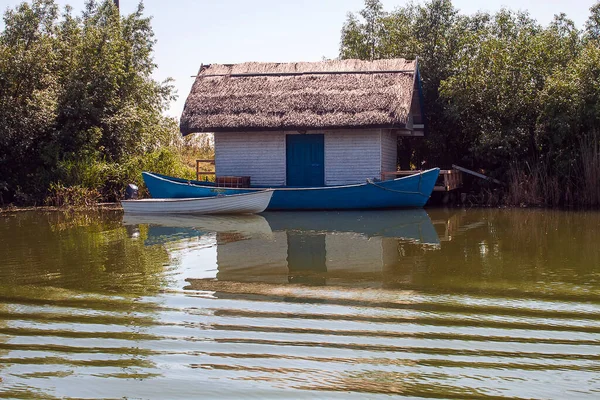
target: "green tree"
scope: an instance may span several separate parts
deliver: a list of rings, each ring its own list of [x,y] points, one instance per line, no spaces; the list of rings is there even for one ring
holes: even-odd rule
[[[580,172],[595,162],[585,147],[598,148],[596,131],[600,125],[600,1],[593,6],[584,31],[580,31],[565,14],[558,14],[548,26],[543,26],[524,12],[515,12],[504,9],[494,14],[480,13],[470,16],[460,15],[449,0],[433,0],[420,5],[411,4],[386,13],[377,1],[365,2],[365,9],[357,15],[350,14],[342,32],[340,56],[367,59],[393,57],[413,59],[418,56],[423,85],[428,134],[416,154],[441,167],[457,162],[488,170],[493,174],[501,177],[525,160],[539,172],[548,175],[547,186],[571,188],[564,192],[576,193],[582,186],[578,181]],[[573,196],[559,194],[552,197],[559,202],[570,202]],[[591,183],[593,174],[586,173]],[[399,149],[408,147],[404,141]]]
[[[36,2],[30,5],[25,3],[13,10],[8,10],[4,18],[6,26],[0,37],[0,168],[3,172],[4,190],[20,195],[22,182],[28,180],[35,184],[38,177],[31,173],[37,169],[37,162],[42,146],[52,132],[56,115],[56,98],[58,90],[56,81],[53,77],[56,67],[56,59],[54,55],[54,41],[50,39],[54,32],[54,24],[57,14],[57,6],[50,0]]]
[[[596,2],[590,9],[590,16],[586,23],[586,35],[588,39],[593,41],[600,42],[600,1]]]
[[[82,16],[73,16],[71,8],[66,6],[61,16],[54,0],[32,0],[7,11],[4,16],[5,28],[0,34],[0,167],[3,173],[0,189],[8,193],[3,200],[29,202],[42,200],[51,183],[60,181],[66,184],[81,184],[81,175],[95,164],[104,163],[116,171],[120,164],[171,143],[178,136],[175,121],[162,115],[174,95],[171,81],[157,82],[151,77],[156,65],[152,59],[155,41],[150,18],[145,16],[142,2],[132,15],[120,16],[112,0],[87,0]]]
[[[447,102],[439,96],[440,83],[454,74],[454,61],[464,48],[464,33],[476,26],[467,19],[460,16],[449,0],[432,0],[420,6],[412,3],[388,13],[384,12],[379,1],[365,1],[365,8],[357,16],[350,13],[342,31],[340,57],[365,59],[384,58],[399,58],[414,59],[418,56],[425,101],[425,116],[429,134],[420,153],[432,163],[440,165],[448,165],[457,161],[457,156],[462,153],[459,145],[463,140],[458,139],[453,116],[446,112]],[[403,139],[401,150],[406,154],[411,154],[415,143]],[[406,156],[401,158],[401,163],[407,161]]]

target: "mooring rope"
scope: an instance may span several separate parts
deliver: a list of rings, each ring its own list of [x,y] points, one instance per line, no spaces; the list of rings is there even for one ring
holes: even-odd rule
[[[429,196],[422,193],[421,190],[421,186],[422,174],[423,173],[419,172],[419,176],[418,191],[403,191],[391,189],[377,184],[371,179],[367,179],[367,183],[368,183],[381,189],[386,190],[392,192],[406,194],[413,194],[420,195],[424,197],[429,197]]]

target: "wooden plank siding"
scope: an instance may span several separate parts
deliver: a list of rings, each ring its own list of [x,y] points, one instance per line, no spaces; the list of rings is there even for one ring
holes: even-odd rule
[[[240,133],[220,132],[214,134],[215,150],[215,168],[217,176],[251,176],[251,185],[262,186],[285,186],[286,170],[285,147],[285,134],[281,132],[247,132]]]
[[[397,168],[397,135],[390,130],[381,130],[381,168],[380,172],[385,171],[395,171]]]
[[[325,184],[328,186],[350,184],[363,182],[368,178],[379,177],[381,172],[381,145],[380,130],[351,130],[325,131]]]
[[[394,131],[378,129],[358,130],[341,130],[310,131],[305,134],[324,134],[324,153],[325,186],[360,183],[369,178],[379,178],[382,171],[395,170],[397,153],[396,142],[397,135]],[[284,186],[286,178],[286,134],[300,134],[296,132],[272,132],[220,132],[214,134],[215,152],[215,168],[217,176],[250,176],[252,186]]]

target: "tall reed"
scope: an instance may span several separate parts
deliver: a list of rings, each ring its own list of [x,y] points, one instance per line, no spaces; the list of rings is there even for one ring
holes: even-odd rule
[[[513,164],[509,170],[509,174],[508,193],[506,197],[506,202],[508,205],[531,206],[559,206],[564,199],[558,177],[550,173],[547,167],[546,163],[538,161],[533,163],[526,162],[523,164]]]
[[[516,163],[511,166],[508,176],[508,193],[505,200],[508,205],[533,206],[564,206],[595,207],[600,206],[600,134],[597,130],[583,135],[573,156],[576,161],[576,167],[565,170],[552,165],[548,161],[549,157],[541,157],[532,161],[521,163]]]

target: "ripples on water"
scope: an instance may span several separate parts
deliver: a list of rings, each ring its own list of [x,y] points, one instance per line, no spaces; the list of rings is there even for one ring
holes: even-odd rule
[[[125,218],[117,213],[90,214],[24,213],[0,216],[0,398],[194,398],[214,396],[237,398],[365,398],[394,396],[444,398],[600,398],[600,214],[505,210],[463,211],[418,211],[351,213],[275,213],[246,217]]]

